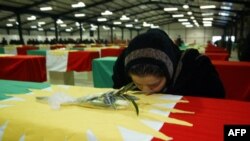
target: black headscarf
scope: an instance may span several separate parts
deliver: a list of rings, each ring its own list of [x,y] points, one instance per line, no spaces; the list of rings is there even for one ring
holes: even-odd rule
[[[164,31],[159,29],[150,29],[145,33],[141,34],[136,37],[130,42],[128,46],[118,58],[114,67],[114,73],[112,77],[113,79],[114,84],[114,88],[119,88],[128,83],[131,82],[131,78],[129,77],[127,72],[131,66],[135,65],[136,64],[152,64],[157,65],[161,68],[163,69],[168,80],[172,79],[179,59],[181,54],[181,52],[178,48]]]

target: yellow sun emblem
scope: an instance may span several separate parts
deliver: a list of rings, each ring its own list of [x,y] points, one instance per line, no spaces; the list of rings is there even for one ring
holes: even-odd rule
[[[55,93],[62,92],[71,96],[76,97],[100,93],[110,90],[111,89],[101,89],[85,87],[69,86],[53,86],[42,90],[32,90],[32,93],[20,95],[12,95],[13,98],[6,100],[0,101],[0,140],[3,141],[78,141],[108,141],[112,140],[114,141],[149,140],[155,137],[164,140],[170,140],[175,137],[170,137],[164,134],[159,131],[164,123],[170,123],[182,126],[192,126],[192,124],[182,120],[168,117],[171,112],[186,114],[193,114],[193,112],[185,111],[173,108],[176,103],[181,102],[189,103],[187,101],[180,100],[181,96],[166,95],[160,94],[150,95],[150,96],[141,94],[135,96],[139,98],[137,102],[141,113],[137,116],[132,105],[125,109],[113,110],[115,109],[95,108],[90,108],[78,106],[63,106],[58,110],[51,109],[50,105],[37,102],[35,97],[42,96],[50,96]]]

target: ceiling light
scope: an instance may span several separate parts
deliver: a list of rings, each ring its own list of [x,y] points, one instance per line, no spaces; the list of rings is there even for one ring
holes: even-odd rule
[[[125,27],[133,27],[133,24],[126,24]]]
[[[143,22],[143,26],[146,27],[150,27],[151,24],[147,23],[148,22]]]
[[[184,5],[183,6],[184,9],[188,9],[189,7],[190,6],[186,4]]]
[[[190,25],[192,23],[188,22],[182,22],[183,25]]]
[[[172,15],[172,17],[184,17],[184,15],[182,14],[175,14],[177,15]]]
[[[76,26],[80,26],[80,23],[79,22],[75,22],[75,23]]]
[[[185,25],[185,27],[190,28],[194,26],[190,24],[191,25]]]
[[[32,21],[32,20],[36,20],[36,16],[35,16],[31,15],[33,16],[27,17],[27,20]]]
[[[214,5],[204,5],[199,7],[201,8],[199,9],[209,9],[216,8],[216,6]]]
[[[219,15],[222,16],[229,16],[229,13],[221,12],[219,12]]]
[[[134,19],[134,22],[138,22],[138,19]]]
[[[73,4],[71,5],[74,9],[75,8],[85,7],[85,4],[82,2],[78,2],[77,4]]]
[[[210,21],[214,20],[212,19],[214,18],[203,18],[203,20]]]
[[[72,28],[69,28],[64,30],[67,32],[71,32],[72,30]]]
[[[83,13],[78,13],[73,15],[76,17],[84,17],[86,15]]]
[[[9,23],[5,25],[8,27],[12,27],[14,25],[10,23]]]
[[[17,20],[15,19],[8,19],[9,22],[15,22]]]
[[[30,27],[33,29],[36,29],[38,27],[34,25]]]
[[[40,10],[43,11],[48,11],[52,10],[52,7],[48,6],[49,7],[40,7]]]
[[[226,6],[222,6],[219,8],[226,10],[230,10],[232,8],[227,6]]]
[[[111,11],[107,10],[103,12],[102,11],[101,15],[108,16],[108,15],[112,15],[113,13]]]
[[[43,31],[45,29],[41,28],[38,28],[39,31]]]
[[[211,27],[213,25],[211,24],[203,24],[204,27]]]
[[[44,25],[46,23],[44,22],[38,22],[38,25]]]
[[[96,28],[99,27],[93,24],[90,24],[91,28]]]
[[[110,30],[110,28],[105,26],[103,26],[103,29],[106,30]]]
[[[119,25],[123,23],[119,21],[118,21],[114,21],[113,24],[115,25]]]
[[[164,11],[177,11],[179,9],[177,8],[164,8]]]
[[[107,18],[98,18],[97,21],[102,22],[107,21]]]
[[[202,13],[202,16],[213,16],[213,13]]]
[[[63,27],[67,27],[67,25],[66,24],[62,24],[59,26]]]
[[[159,28],[159,26],[157,25],[151,24],[150,28],[156,29],[154,28]]]
[[[186,13],[189,15],[192,15],[192,12],[190,11]]]
[[[129,20],[130,18],[125,15],[121,15],[123,16],[119,19],[122,20]]]
[[[179,22],[183,22],[188,21],[188,19],[178,19]]]
[[[93,31],[94,31],[98,28],[91,27],[90,30]]]
[[[191,16],[190,19],[195,19],[195,17],[193,16]]]
[[[198,27],[199,27],[199,25],[196,21],[195,25]]]
[[[64,22],[60,19],[59,19],[55,22],[58,24],[63,24]]]

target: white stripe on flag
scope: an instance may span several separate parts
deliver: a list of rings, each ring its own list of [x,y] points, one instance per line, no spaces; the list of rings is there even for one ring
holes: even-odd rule
[[[7,54],[12,54],[16,55],[17,53],[17,49],[16,48],[18,47],[5,47],[4,49],[4,53]]]
[[[51,52],[53,51],[47,51],[46,60],[46,66],[48,71],[66,72],[67,70],[68,56],[68,52],[57,54]]]

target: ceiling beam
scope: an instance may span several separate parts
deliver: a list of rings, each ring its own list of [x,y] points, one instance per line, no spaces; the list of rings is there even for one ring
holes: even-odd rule
[[[32,14],[33,14],[45,17],[54,17],[55,15],[54,14],[46,13],[38,11],[27,9],[23,11],[23,13]],[[18,12],[16,7],[6,5],[0,4],[0,9],[7,11],[10,11],[15,13]]]
[[[39,5],[47,3],[53,0],[40,0],[42,1],[35,2],[31,4],[26,5],[18,9],[20,10],[24,10],[29,9],[33,7],[39,6]]]
[[[51,0],[41,0],[43,1],[35,2],[31,4],[26,5],[19,8],[16,8],[15,11],[13,11],[11,12],[23,11],[30,8],[40,5],[46,3],[50,1],[53,1]],[[15,16],[16,18],[16,14],[11,14],[11,15],[1,18],[0,21],[1,21],[11,18]],[[6,9],[5,11],[7,11]]]
[[[137,7],[141,5],[143,5],[148,3],[150,2],[142,2],[144,3],[134,4],[136,5],[131,5],[126,7],[122,7],[118,9],[111,11],[114,13],[120,12],[123,11],[128,10],[132,8]],[[93,19],[103,15],[100,14],[98,14],[96,15],[84,18],[83,20],[89,19]]]
[[[25,12],[23,13],[38,15],[42,17],[50,17],[56,19],[58,18],[58,15],[49,13],[42,12],[29,9],[26,10],[22,12]],[[88,19],[79,19],[74,17],[64,16],[60,18],[63,18],[61,19],[76,21],[90,23],[96,24],[96,25],[100,24],[100,23],[96,21],[92,21]],[[14,12],[16,11],[16,7],[0,4],[0,9],[7,11],[13,11],[11,12],[15,11]],[[115,25],[111,24],[102,24],[104,25],[117,27],[124,28],[124,26]]]
[[[228,0],[224,2],[230,3],[241,4],[247,6],[245,7],[249,7],[250,3],[250,1],[248,0]],[[220,0],[212,0],[210,1],[223,2]]]
[[[96,3],[94,3],[90,5],[85,6],[87,7],[82,7],[85,9],[87,9],[98,6],[98,5],[102,5],[109,2],[112,2],[114,0],[104,0]],[[71,13],[77,12],[84,9],[80,8],[74,8],[74,9],[61,13],[56,16],[60,17]]]

